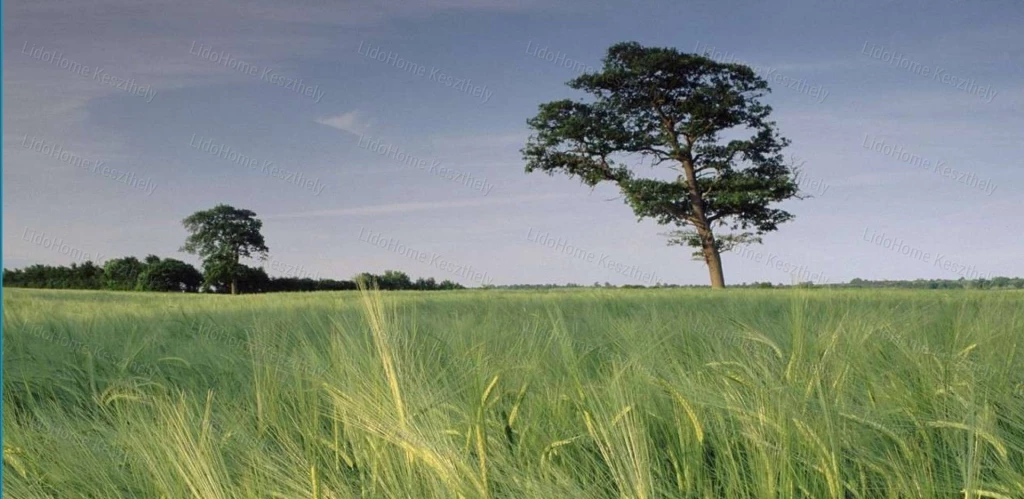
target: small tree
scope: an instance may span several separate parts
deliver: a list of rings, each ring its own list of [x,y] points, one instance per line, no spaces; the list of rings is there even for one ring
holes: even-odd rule
[[[563,173],[593,187],[605,181],[616,184],[638,217],[681,228],[670,232],[670,244],[684,244],[699,249],[694,253],[708,264],[712,288],[725,287],[720,254],[738,244],[760,242],[760,236],[792,218],[792,214],[769,205],[798,195],[795,173],[786,165],[781,151],[789,142],[777,134],[774,123],[768,119],[772,109],[758,100],[769,91],[767,83],[745,65],[719,63],[701,55],[681,53],[673,48],[648,48],[633,42],[611,46],[600,72],[584,74],[568,82],[569,87],[592,94],[593,102],[563,100],[542,104],[538,114],[527,122],[534,132],[523,151],[527,172]],[[661,174],[643,178],[631,164],[648,162],[651,167],[668,166]],[[725,234],[719,232],[723,227],[734,232]]]
[[[255,212],[221,204],[209,210],[197,212],[183,220],[183,225],[190,234],[181,250],[199,256],[203,261],[204,276],[207,285],[222,282],[230,283],[231,294],[237,294],[237,281],[246,271],[240,263],[240,258],[254,258],[265,259],[268,249],[261,233],[262,223],[256,216]]]

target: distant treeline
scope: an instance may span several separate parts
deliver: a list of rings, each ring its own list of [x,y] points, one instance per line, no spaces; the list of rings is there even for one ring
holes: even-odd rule
[[[962,278],[957,280],[935,279],[900,280],[885,280],[875,281],[856,278],[847,283],[827,284],[808,282],[787,285],[768,282],[759,282],[736,284],[728,286],[734,288],[895,288],[918,289],[1024,289],[1024,278],[995,277],[991,279],[981,279],[969,280]],[[583,288],[589,287],[596,288],[648,289],[679,288],[710,288],[710,285],[684,285],[659,283],[652,286],[636,285],[630,284],[617,286],[612,284],[595,282],[591,285],[586,285],[574,283],[558,284],[524,284],[493,286],[486,287],[496,289],[538,289]]]
[[[89,261],[68,266],[35,265],[15,270],[3,269],[3,286],[28,288],[200,292],[229,293],[229,283],[205,283],[203,274],[193,266],[179,260],[151,255],[142,260],[130,257],[109,260],[101,266]],[[355,290],[359,280],[383,290],[440,290],[465,289],[463,285],[447,280],[439,282],[432,278],[412,280],[405,272],[389,270],[381,274],[362,273],[349,280],[320,279],[291,277],[269,277],[262,268],[242,266],[238,283],[239,291],[244,293]],[[731,285],[735,288],[895,288],[918,289],[1024,289],[1024,278],[995,277],[990,279],[966,280],[922,279],[906,281],[854,279],[848,283],[830,284],[817,284],[810,282],[787,285],[759,282]],[[512,289],[605,288],[639,289],[646,288],[710,288],[708,285],[657,284],[652,286],[634,285],[620,285],[596,282],[590,285],[572,283],[560,284],[529,284],[484,286],[491,289]]]
[[[113,259],[99,265],[89,261],[68,266],[33,265],[22,269],[3,269],[3,286],[8,287],[59,289],[75,289],[226,293],[231,290],[228,282],[204,282],[204,275],[191,264],[170,258],[163,259],[151,254],[142,260],[132,257]],[[242,265],[237,284],[241,293],[354,290],[359,280],[383,290],[439,290],[464,289],[463,285],[447,280],[438,282],[431,278],[413,280],[404,272],[388,270],[381,274],[362,273],[349,280],[319,279],[291,277],[271,277],[261,268]]]
[[[864,288],[908,288],[931,289],[1024,289],[1024,278],[994,277],[990,279],[978,279],[970,280],[962,278],[957,280],[921,279],[910,281],[899,281],[885,280],[877,281],[858,279],[854,279],[847,283],[837,285],[841,287]]]

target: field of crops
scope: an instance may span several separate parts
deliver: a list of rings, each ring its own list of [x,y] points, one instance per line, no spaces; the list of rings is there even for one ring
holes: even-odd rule
[[[4,290],[3,369],[4,490],[7,497],[280,498],[389,497],[600,498],[711,497],[903,498],[1024,498],[1024,294],[1019,292],[832,290],[579,290],[273,294],[235,297],[175,294],[8,289]]]

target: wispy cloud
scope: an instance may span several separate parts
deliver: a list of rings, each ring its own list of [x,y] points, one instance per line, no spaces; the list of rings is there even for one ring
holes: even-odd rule
[[[325,125],[357,135],[362,135],[366,133],[370,127],[370,121],[362,117],[360,112],[356,111],[350,111],[334,116],[322,118],[315,120],[317,123]]]
[[[421,212],[458,208],[514,204],[567,197],[563,194],[543,194],[497,198],[477,199],[458,201],[400,203],[336,209],[288,213],[265,216],[264,219],[282,219],[359,216],[368,215]]]

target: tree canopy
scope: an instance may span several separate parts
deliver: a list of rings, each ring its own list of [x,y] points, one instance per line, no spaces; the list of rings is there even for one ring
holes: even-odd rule
[[[759,100],[769,92],[768,83],[743,64],[720,63],[701,55],[682,53],[672,48],[652,48],[629,42],[610,46],[601,71],[583,74],[567,83],[569,87],[589,93],[590,101],[564,99],[540,105],[538,114],[527,122],[533,133],[522,151],[527,171],[566,174],[591,187],[604,182],[615,183],[637,216],[678,228],[670,232],[669,243],[693,246],[709,267],[712,287],[725,287],[720,254],[738,244],[760,242],[760,236],[794,217],[771,204],[799,195],[794,171],[786,164],[782,151],[789,141],[779,135],[770,116],[772,109]]]
[[[176,259],[161,259],[152,255],[147,257],[145,269],[139,274],[135,289],[142,291],[161,291],[170,292],[174,291],[189,292],[197,292],[203,282],[203,275],[191,265]]]
[[[241,258],[265,258],[268,250],[261,232],[262,224],[253,211],[221,204],[211,209],[197,212],[183,220],[183,225],[190,234],[181,250],[199,256],[203,261],[203,269],[206,283],[224,282],[229,283],[232,294],[237,294],[237,280],[248,271],[240,263]]]

